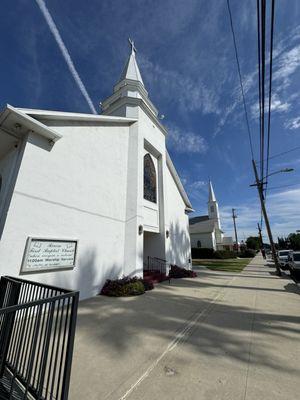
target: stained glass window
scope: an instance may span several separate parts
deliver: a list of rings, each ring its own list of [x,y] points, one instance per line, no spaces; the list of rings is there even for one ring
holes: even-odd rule
[[[157,201],[156,188],[156,173],[155,166],[151,157],[149,153],[144,156],[144,199],[145,199],[154,203],[158,202]]]

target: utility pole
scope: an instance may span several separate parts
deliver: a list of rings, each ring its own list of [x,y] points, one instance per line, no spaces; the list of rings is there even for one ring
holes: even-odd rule
[[[237,254],[238,252],[238,243],[237,232],[235,218],[236,220],[237,216],[235,213],[235,209],[233,207],[232,211],[232,215],[234,226],[235,235],[236,249]]]
[[[266,210],[263,192],[263,182],[259,180],[258,175],[256,164],[254,160],[252,160],[255,178],[261,204],[261,208],[263,213],[265,224],[267,231],[271,247],[273,257],[276,269],[278,275],[281,276],[281,272],[274,243],[268,217]]]
[[[257,224],[258,225],[259,239],[260,237],[261,250],[263,248],[263,244],[262,233],[261,234],[262,231],[260,226],[258,222]]]

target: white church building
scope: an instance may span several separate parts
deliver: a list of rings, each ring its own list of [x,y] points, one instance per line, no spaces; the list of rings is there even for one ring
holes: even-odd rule
[[[213,188],[211,181],[209,181],[208,208],[208,215],[198,216],[190,218],[189,222],[190,224],[190,228],[191,248],[210,248],[216,250],[233,250],[234,243],[232,237],[224,236],[224,232],[222,230],[218,204]]]
[[[192,211],[192,206],[166,149],[167,131],[158,118],[158,111],[150,100],[137,64],[135,50],[132,45],[131,53],[119,80],[114,87],[113,94],[103,102],[101,115],[16,108],[9,105],[0,113],[0,275],[20,276],[41,282],[80,290],[82,299],[98,294],[106,278],[116,278],[124,275],[143,276],[143,271],[150,259],[166,260],[166,265],[175,264],[187,268],[191,268],[191,252],[188,213]]]

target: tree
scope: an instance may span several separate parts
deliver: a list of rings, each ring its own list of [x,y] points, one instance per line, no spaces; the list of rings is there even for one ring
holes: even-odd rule
[[[246,243],[248,249],[259,250],[260,246],[260,240],[258,236],[251,236],[247,238]]]
[[[278,248],[281,249],[288,249],[288,240],[286,238],[282,237],[278,237]]]
[[[288,235],[289,247],[294,250],[300,250],[300,234],[298,233],[292,233]]]

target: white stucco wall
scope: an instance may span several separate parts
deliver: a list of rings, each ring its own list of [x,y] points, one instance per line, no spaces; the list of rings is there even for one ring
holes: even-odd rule
[[[146,231],[148,230],[157,233],[154,235],[150,235],[148,238],[149,243],[145,243],[147,240],[147,235],[144,239],[144,249],[146,254],[145,257],[148,255],[159,257],[159,258],[166,259],[165,215],[167,207],[165,197],[167,192],[167,188],[164,180],[165,168],[166,147],[165,146],[165,136],[161,130],[157,127],[145,112],[141,109],[139,109],[139,126],[140,134],[143,139],[143,144],[142,165],[143,163],[143,158],[145,153],[149,152],[153,158],[155,163],[157,178],[157,206],[151,204],[143,199],[143,190],[142,193],[143,221]],[[152,208],[151,214],[152,218],[156,214],[158,224],[157,228],[149,224],[149,209],[145,209],[145,205]]]
[[[26,275],[26,279],[32,279],[52,284],[80,290],[82,298],[91,296],[97,293],[108,276],[117,276],[123,274],[126,209],[128,145],[128,126],[88,126],[77,123],[70,126],[59,126],[52,127],[64,136],[50,149],[48,143],[33,134],[29,138],[24,154],[0,245],[0,274],[19,275],[25,243],[28,236],[78,239],[78,263],[74,270],[41,273]]]
[[[215,248],[214,237],[213,233],[209,232],[207,233],[192,233],[190,234],[191,240],[191,247],[193,248],[198,248],[197,243],[199,239],[201,242],[201,248]]]
[[[189,223],[188,216],[185,212],[185,205],[183,200],[172,176],[168,168],[167,167],[166,172],[167,181],[166,181],[168,205],[167,215],[168,217],[166,227],[171,234],[167,240],[168,251],[167,253],[169,262],[185,268],[190,267],[189,260],[191,258],[190,251],[190,246]]]
[[[0,175],[2,179],[2,186],[0,192],[0,214],[1,212],[4,204],[4,200],[6,196],[9,186],[11,178],[11,175],[16,157],[17,150],[15,149],[11,149],[5,156],[0,159]]]
[[[60,270],[27,274],[23,277],[47,283],[80,290],[82,299],[98,293],[107,278],[115,278],[124,275],[143,275],[143,251],[151,252],[151,255],[165,259],[169,262],[185,267],[189,267],[190,251],[190,241],[188,227],[188,217],[185,213],[185,204],[167,165],[166,158],[165,135],[161,130],[142,109],[138,108],[135,114],[139,121],[130,125],[98,122],[41,121],[63,136],[53,145],[37,134],[31,133],[26,144],[0,245],[0,275],[19,275],[27,237],[32,237],[64,239],[78,239],[78,254],[76,267],[72,270]],[[157,232],[146,245],[147,236],[139,233],[139,227],[149,224],[145,211],[143,193],[143,164],[145,152],[150,152],[154,158],[157,174]],[[170,238],[166,237],[166,230],[170,230]]]

